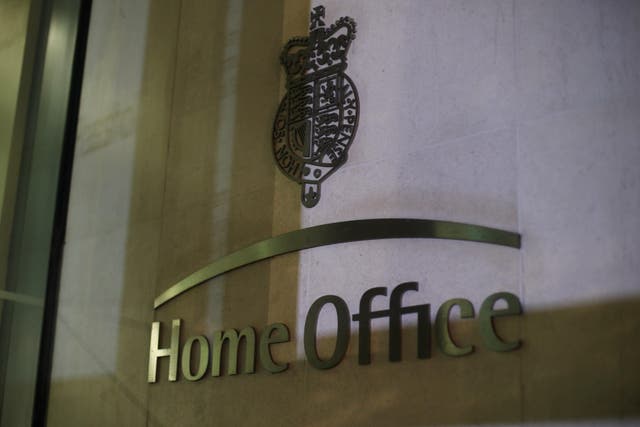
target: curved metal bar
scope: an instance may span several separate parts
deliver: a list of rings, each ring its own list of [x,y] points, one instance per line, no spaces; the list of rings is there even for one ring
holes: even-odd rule
[[[389,218],[391,219],[371,219],[347,221],[320,225],[290,232],[261,241],[236,251],[213,262],[183,279],[159,295],[154,302],[154,310],[170,300],[206,281],[235,269],[260,261],[288,253],[321,246],[368,240],[407,238],[429,238],[470,241],[493,244],[516,248],[520,248],[521,237],[518,233],[476,225],[437,220]]]

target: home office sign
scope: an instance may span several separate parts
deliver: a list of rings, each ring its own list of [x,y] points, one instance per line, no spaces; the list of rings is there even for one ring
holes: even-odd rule
[[[440,352],[449,356],[463,356],[473,353],[473,346],[459,346],[449,332],[449,314],[454,307],[458,307],[462,319],[476,318],[476,311],[470,300],[462,298],[449,299],[439,307],[432,326],[430,304],[402,307],[402,294],[419,290],[419,282],[400,283],[389,291],[387,287],[375,287],[364,292],[360,300],[359,312],[352,315],[345,301],[337,295],[328,295],[317,299],[308,309],[304,329],[304,347],[307,360],[311,366],[320,369],[329,369],[338,365],[346,353],[350,339],[351,321],[358,323],[358,364],[365,365],[370,363],[371,318],[389,318],[389,361],[402,360],[401,350],[402,318],[406,315],[417,315],[417,358],[430,359],[432,329]],[[518,249],[521,243],[520,234],[493,228],[454,222],[420,219],[389,218],[348,221],[321,225],[298,230],[261,241],[232,253],[195,272],[168,289],[155,299],[154,308],[158,309],[183,293],[215,277],[250,264],[288,253],[328,245],[369,240],[408,238],[445,239],[488,243]],[[281,322],[265,326],[259,335],[253,327],[220,331],[209,338],[201,335],[188,338],[180,348],[182,320],[174,319],[171,324],[171,337],[169,343],[160,344],[161,322],[152,322],[149,354],[148,381],[152,383],[158,380],[158,359],[165,357],[169,359],[168,381],[176,381],[180,361],[182,377],[191,381],[202,379],[210,371],[213,377],[221,376],[223,348],[227,345],[227,375],[238,374],[238,347],[243,342],[245,347],[242,373],[255,373],[256,353],[263,369],[272,373],[279,373],[287,370],[288,362],[273,360],[271,346],[290,341],[289,327]],[[506,342],[494,331],[493,321],[496,317],[520,315],[523,309],[517,296],[507,292],[497,292],[488,296],[481,305],[476,319],[485,347],[490,350],[502,352],[516,350],[520,345],[520,341]],[[334,306],[337,317],[336,344],[332,355],[324,360],[318,355],[316,345],[317,322],[321,310],[328,305]],[[388,310],[371,311],[372,299],[388,297]],[[195,368],[191,366],[192,352],[197,350],[199,354]],[[502,301],[503,308],[495,309],[497,302]]]
[[[273,128],[273,150],[277,165],[283,173],[302,185],[302,205],[314,207],[320,199],[320,183],[346,162],[348,149],[355,135],[358,118],[358,98],[355,86],[346,73],[346,54],[355,34],[355,22],[350,18],[342,18],[328,28],[324,25],[324,7],[318,6],[311,13],[310,37],[293,39],[285,45],[281,61],[287,72],[287,94],[280,105]],[[522,307],[517,295],[506,292],[496,292],[486,297],[477,312],[470,300],[455,297],[443,303],[437,310],[433,324],[431,320],[431,305],[427,303],[404,307],[401,300],[405,293],[419,291],[419,282],[399,283],[392,288],[374,287],[362,293],[357,313],[352,314],[347,304],[339,295],[328,295],[318,298],[307,311],[304,329],[304,348],[307,362],[316,369],[331,369],[341,362],[348,350],[352,321],[358,324],[358,364],[371,364],[371,319],[388,318],[389,344],[388,357],[391,362],[401,361],[402,318],[406,316],[417,316],[417,359],[431,358],[431,335],[435,335],[437,346],[444,355],[456,357],[472,354],[475,347],[458,345],[449,332],[450,311],[457,306],[462,319],[476,319],[484,347],[497,352],[513,351],[520,347],[520,340],[506,342],[495,331],[493,321],[497,317],[521,315]],[[471,224],[427,219],[387,218],[347,221],[320,225],[290,232],[261,241],[224,256],[188,276],[159,295],[154,302],[155,310],[193,288],[230,271],[284,254],[333,244],[382,239],[444,239],[485,243],[520,249],[522,239],[518,233]],[[151,327],[148,372],[148,383],[158,382],[158,359],[169,358],[168,381],[176,381],[180,370],[182,378],[192,381],[223,375],[223,364],[228,375],[255,373],[256,356],[264,370],[275,374],[286,371],[290,362],[273,359],[271,347],[291,340],[289,329],[284,323],[269,324],[259,332],[249,326],[239,330],[232,328],[217,332],[211,337],[199,336],[181,337],[182,319],[173,319],[170,326],[155,321]],[[333,306],[337,319],[334,351],[328,358],[319,357],[317,350],[317,327],[320,313],[325,306]],[[386,298],[389,309],[372,311],[372,300]],[[170,327],[170,340],[161,343],[161,329]],[[244,346],[244,360],[239,363],[240,345]],[[222,364],[225,347],[228,360]],[[495,308],[500,300],[502,308]]]
[[[359,303],[360,312],[351,316],[346,302],[337,295],[329,295],[318,298],[310,307],[306,317],[304,332],[304,348],[307,361],[316,369],[331,369],[339,364],[347,352],[351,331],[351,318],[358,323],[358,364],[367,365],[371,363],[371,320],[377,318],[389,318],[389,361],[396,362],[401,361],[402,319],[404,315],[417,314],[417,358],[428,360],[431,356],[431,329],[430,304],[424,304],[402,307],[402,295],[409,291],[418,291],[418,282],[405,282],[394,287],[389,296],[389,310],[371,311],[371,305],[373,298],[387,296],[387,287],[374,287],[364,292]],[[223,350],[226,344],[228,358],[225,364],[228,376],[238,374],[240,342],[244,342],[245,357],[241,374],[253,374],[256,368],[256,351],[263,369],[272,373],[280,373],[288,368],[289,362],[275,361],[271,352],[271,346],[290,341],[289,328],[283,323],[270,324],[263,329],[258,337],[255,329],[249,326],[240,330],[230,329],[216,332],[211,342],[203,335],[191,336],[180,350],[181,319],[173,319],[171,327],[171,337],[169,347],[161,348],[159,342],[161,322],[152,323],[149,359],[148,382],[157,382],[158,358],[169,357],[168,381],[176,381],[178,377],[178,364],[180,360],[182,377],[189,381],[201,380],[210,369],[212,378],[222,376]],[[520,341],[505,342],[494,330],[493,319],[497,317],[520,315],[523,311],[518,297],[508,292],[498,292],[487,297],[482,304],[477,319],[484,346],[490,350],[500,352],[512,351],[520,347]],[[449,330],[449,316],[452,308],[457,306],[463,319],[475,318],[474,305],[468,299],[456,298],[445,302],[439,307],[433,327],[438,347],[443,354],[456,357],[470,354],[475,350],[473,345],[459,346],[452,337]],[[317,351],[317,325],[320,312],[325,305],[333,305],[337,316],[337,325],[334,352],[327,358],[321,358]],[[192,367],[192,353],[197,342],[199,352],[196,367]],[[506,303],[506,308],[496,309],[495,304],[500,300]]]

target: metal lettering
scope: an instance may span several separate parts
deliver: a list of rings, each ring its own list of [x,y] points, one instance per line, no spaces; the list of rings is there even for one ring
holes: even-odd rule
[[[343,358],[347,350],[350,337],[350,319],[348,307],[345,301],[339,297],[334,295],[328,295],[317,299],[311,306],[307,314],[304,330],[304,346],[307,359],[311,365],[318,369],[329,369],[335,367]],[[327,304],[331,304],[335,307],[338,321],[336,345],[333,354],[329,359],[323,360],[318,356],[316,339],[317,331],[317,324],[320,311]]]
[[[279,373],[285,371],[288,367],[288,363],[278,364],[273,360],[270,349],[270,345],[273,344],[288,342],[290,339],[289,331],[286,325],[282,323],[275,323],[266,327],[260,338],[259,355],[261,364],[263,368],[272,373]]]
[[[450,312],[454,306],[458,306],[460,310],[460,318],[465,319],[474,317],[474,308],[471,302],[465,299],[459,298],[449,300],[442,304],[437,313],[436,318],[435,330],[436,334],[436,340],[440,349],[445,355],[458,357],[469,354],[474,351],[474,346],[470,345],[462,347],[458,346],[451,337],[449,328]]]
[[[508,292],[495,293],[486,298],[482,304],[479,314],[480,331],[487,347],[493,351],[502,352],[511,351],[520,347],[522,341],[507,342],[503,341],[496,333],[494,327],[493,318],[498,317],[520,315],[522,312],[521,304],[517,296]],[[497,310],[493,308],[496,302],[501,299],[507,302],[507,308]]]
[[[430,304],[419,305],[402,308],[401,298],[404,293],[410,290],[414,291],[418,290],[418,282],[408,282],[399,285],[394,288],[391,294],[390,300],[389,331],[389,361],[400,361],[402,357],[401,354],[402,349],[401,342],[402,323],[401,316],[408,313],[417,313],[418,317],[417,338],[417,356],[421,359],[429,358],[431,353],[430,342]]]
[[[371,306],[372,299],[376,296],[387,296],[387,288],[383,287],[377,287],[367,290],[361,297],[359,308],[360,312],[352,316],[352,319],[359,322],[358,330],[359,338],[359,344],[358,363],[361,365],[366,365],[371,363],[370,345],[371,337],[371,321],[372,317]]]
[[[172,322],[171,343],[169,348],[159,349],[160,322],[153,322],[151,332],[149,356],[148,375],[148,383],[156,383],[157,365],[158,357],[169,357],[169,368],[168,381],[176,381],[177,377],[177,371],[179,343],[181,319],[174,319]]]
[[[229,375],[233,375],[237,374],[238,357],[238,351],[240,340],[244,338],[245,344],[245,359],[243,373],[255,373],[255,330],[251,327],[247,327],[238,332],[234,329],[230,329],[218,332],[214,335],[213,346],[213,355],[212,376],[217,377],[221,375],[221,365],[222,351],[225,340],[229,344],[227,348],[228,352],[227,363],[228,367],[227,371]]]
[[[376,295],[386,296],[387,288],[372,288],[364,293],[360,302],[360,312],[353,316],[353,321],[359,321],[359,364],[370,364],[370,336],[371,332],[370,319],[389,317],[389,361],[401,361],[402,314],[417,313],[418,317],[417,336],[417,357],[421,359],[429,358],[431,353],[430,340],[430,304],[425,304],[406,307],[402,307],[401,298],[406,291],[412,290],[418,291],[418,282],[408,282],[396,286],[391,293],[389,310],[382,310],[371,312],[371,299]]]
[[[288,156],[289,154],[286,145],[282,144],[280,147],[275,153],[276,159],[277,159],[279,163],[280,161],[284,156]]]
[[[181,364],[182,366],[182,373],[184,378],[190,381],[196,381],[201,379],[204,375],[208,367],[209,361],[209,343],[205,336],[196,336],[188,339],[183,348]],[[197,371],[194,375],[191,370],[191,354],[194,342],[198,342],[199,346],[199,358]]]

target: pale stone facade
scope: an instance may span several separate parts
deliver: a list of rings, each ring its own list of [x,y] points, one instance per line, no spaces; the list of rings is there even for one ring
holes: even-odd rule
[[[285,86],[278,58],[285,40],[308,33],[309,5],[302,1],[164,1],[93,2],[69,213],[48,417],[50,425],[426,426],[431,425],[632,425],[640,422],[640,262],[640,3],[633,1],[413,1],[325,0],[327,22],[349,15],[358,23],[357,36],[350,49],[348,72],[360,92],[360,125],[346,164],[323,184],[323,197],[314,209],[301,208],[299,187],[276,170],[271,151],[271,126]],[[483,347],[473,320],[459,320],[451,328],[458,340],[476,345],[474,354],[458,358],[445,357],[434,348],[428,361],[415,358],[415,321],[404,319],[403,362],[387,362],[387,319],[373,321],[372,365],[357,364],[357,322],[353,322],[348,356],[334,369],[320,372],[307,364],[302,346],[305,315],[315,299],[330,293],[344,298],[353,314],[364,291],[375,286],[393,287],[408,280],[420,282],[420,291],[405,296],[405,305],[431,303],[432,316],[445,299],[468,298],[477,309],[487,295],[503,290],[518,295],[524,306],[523,316],[496,324],[501,335],[524,342],[520,350],[498,354]],[[154,297],[201,266],[256,241],[304,227],[346,220],[380,217],[429,218],[490,226],[522,233],[521,250],[470,242],[415,239],[352,243],[313,249],[248,266],[198,287],[154,311]],[[275,346],[274,357],[291,365],[284,373],[210,377],[197,382],[167,382],[168,361],[160,360],[157,384],[146,383],[151,321],[162,321],[162,342],[168,343],[171,319],[183,318],[182,337],[251,325],[260,331],[269,323],[285,322],[291,330],[292,342]],[[331,353],[335,321],[330,309],[320,316],[321,354]],[[375,308],[387,306],[381,297]]]

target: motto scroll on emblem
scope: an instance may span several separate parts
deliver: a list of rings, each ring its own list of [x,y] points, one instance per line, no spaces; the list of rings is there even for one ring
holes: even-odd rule
[[[319,202],[321,195],[321,183],[346,162],[348,150],[354,139],[358,125],[359,101],[355,85],[345,73],[347,66],[347,54],[356,32],[356,23],[352,18],[342,17],[329,27],[324,24],[325,10],[323,6],[317,6],[311,12],[309,37],[293,38],[286,43],[279,59],[287,74],[287,91],[279,106],[273,128],[273,153],[279,169],[291,179],[301,184],[301,198],[303,206],[311,208]]]

